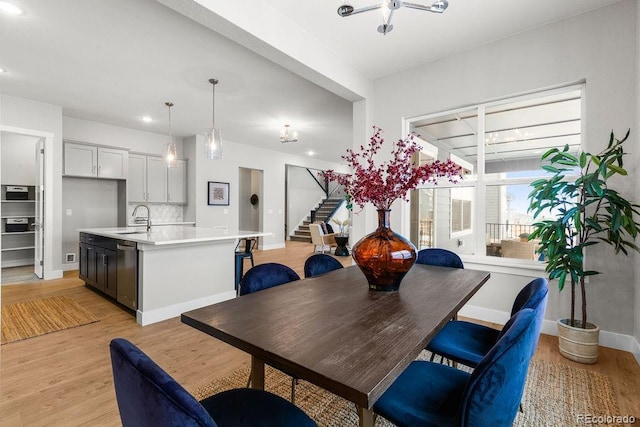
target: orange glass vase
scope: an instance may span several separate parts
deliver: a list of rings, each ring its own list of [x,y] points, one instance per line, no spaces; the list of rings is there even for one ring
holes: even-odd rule
[[[364,237],[355,244],[352,249],[352,256],[358,266],[366,277],[371,290],[382,291],[397,291],[404,277],[416,260],[416,247],[404,237],[392,231],[389,226],[390,210],[378,210],[378,229]]]

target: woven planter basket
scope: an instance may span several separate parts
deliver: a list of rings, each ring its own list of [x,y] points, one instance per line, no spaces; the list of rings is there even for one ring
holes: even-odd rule
[[[597,362],[598,354],[599,333],[600,327],[587,322],[588,329],[573,327],[568,325],[569,319],[561,319],[557,321],[559,341],[559,349],[561,354],[568,359],[581,363],[592,364]]]

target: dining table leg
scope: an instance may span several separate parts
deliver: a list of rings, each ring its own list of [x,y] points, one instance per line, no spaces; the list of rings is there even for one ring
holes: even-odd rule
[[[373,427],[374,425],[374,412],[369,409],[359,406],[358,407],[359,423],[359,427]]]
[[[252,355],[251,358],[251,388],[262,390],[264,390],[265,370],[265,366],[264,361]]]

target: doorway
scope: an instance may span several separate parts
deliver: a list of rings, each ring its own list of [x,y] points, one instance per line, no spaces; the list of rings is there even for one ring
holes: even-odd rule
[[[1,150],[0,155],[0,182],[1,186],[0,231],[0,244],[2,249],[0,253],[0,262],[2,269],[2,284],[33,281],[45,278],[45,241],[44,237],[45,211],[44,189],[45,173],[45,147],[51,148],[53,144],[53,134],[3,126],[0,129]]]
[[[238,220],[239,230],[246,230],[259,231],[263,230],[263,170],[244,168],[239,168],[239,222]]]

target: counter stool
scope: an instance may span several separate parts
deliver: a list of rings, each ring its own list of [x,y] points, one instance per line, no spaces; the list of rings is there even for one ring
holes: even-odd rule
[[[239,285],[243,277],[244,261],[248,257],[251,263],[251,267],[254,267],[253,250],[257,245],[258,241],[257,237],[248,238],[240,239],[237,244],[235,250],[235,289],[237,294],[239,290]],[[244,240],[244,248],[239,247]]]

